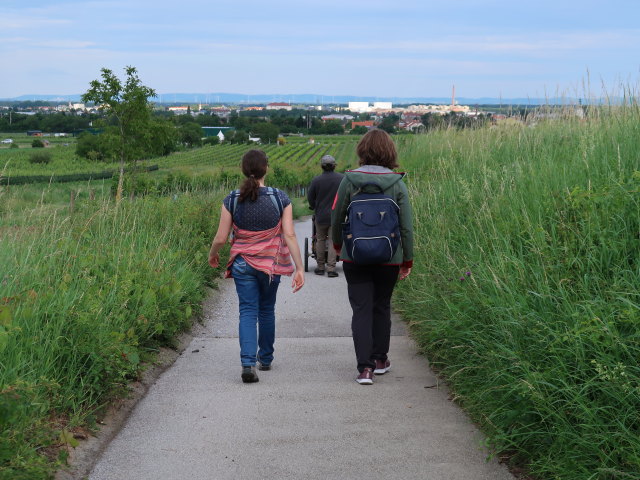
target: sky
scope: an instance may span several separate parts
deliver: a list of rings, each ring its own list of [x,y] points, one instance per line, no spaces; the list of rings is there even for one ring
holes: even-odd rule
[[[309,93],[326,96],[349,95],[377,97],[450,97],[453,84],[459,97],[539,98],[560,95],[578,97],[600,94],[603,88],[612,95],[624,88],[636,89],[640,75],[640,0],[322,0],[225,0],[0,0],[0,98],[39,94],[71,95],[85,93],[91,80],[99,78],[101,68],[109,68],[123,78],[125,65],[135,66],[143,83],[161,93],[230,93],[286,95]]]

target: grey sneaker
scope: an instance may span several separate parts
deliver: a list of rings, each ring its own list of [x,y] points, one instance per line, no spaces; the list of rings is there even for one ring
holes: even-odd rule
[[[258,370],[263,371],[267,371],[271,370],[271,364],[265,364],[261,362],[259,362]]]
[[[325,272],[324,268],[321,268],[317,267],[316,269],[315,267],[314,273],[317,275],[324,275],[325,273]]]
[[[339,276],[338,272],[332,271],[328,271],[327,274],[328,277],[335,278]]]
[[[259,381],[259,379],[257,375],[255,366],[243,366],[241,376],[243,383],[254,383]]]

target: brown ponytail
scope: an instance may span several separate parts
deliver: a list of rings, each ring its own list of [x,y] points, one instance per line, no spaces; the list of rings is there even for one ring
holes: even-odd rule
[[[252,149],[245,153],[242,158],[242,171],[246,178],[241,186],[238,201],[242,202],[247,198],[251,201],[257,200],[260,185],[259,180],[265,176],[268,164],[267,155],[262,150]]]

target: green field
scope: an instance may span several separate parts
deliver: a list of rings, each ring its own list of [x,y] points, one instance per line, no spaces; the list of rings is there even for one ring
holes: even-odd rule
[[[315,143],[310,144],[308,137],[288,137],[286,145],[232,145],[224,144],[177,152],[165,157],[160,157],[143,160],[143,164],[153,165],[157,164],[161,166],[164,173],[179,172],[187,174],[208,173],[216,173],[221,169],[237,167],[243,153],[251,148],[259,148],[267,151],[272,164],[299,172],[303,172],[310,168],[315,172],[321,156],[325,154],[334,155],[338,160],[340,166],[345,168],[356,165],[355,146],[358,138],[353,136],[322,136],[314,138]],[[61,144],[44,149],[22,148],[18,149],[0,148],[0,175],[7,177],[30,175],[52,175],[66,173],[90,173],[108,170],[117,171],[118,163],[98,162],[76,157],[74,145],[66,147]],[[34,164],[29,161],[33,152],[43,150],[50,152],[52,158],[49,164]]]
[[[397,138],[401,168],[405,170],[415,212],[416,252],[414,271],[396,292],[395,305],[407,321],[421,349],[450,386],[453,397],[484,430],[495,453],[540,479],[640,479],[640,139],[640,110],[636,107],[592,110],[586,119],[460,131],[448,130]],[[157,172],[125,176],[125,199],[117,208],[112,199],[112,180],[0,187],[0,285],[0,478],[47,478],[63,458],[75,428],[94,426],[103,406],[120,394],[160,345],[169,345],[199,309],[204,287],[216,276],[205,263],[222,196],[240,183],[239,160],[249,146],[217,145],[147,160],[160,166]],[[319,170],[319,158],[328,152],[337,158],[339,169],[356,166],[355,136],[289,140],[285,146],[265,145],[271,168],[266,183],[298,192]],[[31,163],[15,160],[6,172],[33,172]],[[80,195],[71,213],[69,200],[72,190]]]
[[[7,139],[12,139],[14,144],[18,146],[18,148],[32,148],[32,141],[37,138],[42,140],[46,140],[52,146],[64,146],[74,148],[77,139],[70,134],[63,136],[55,136],[55,134],[45,134],[41,137],[30,136],[25,133],[17,133],[13,132],[5,133],[0,132],[0,141]],[[0,143],[0,153],[1,151],[12,148],[10,144],[6,144]]]

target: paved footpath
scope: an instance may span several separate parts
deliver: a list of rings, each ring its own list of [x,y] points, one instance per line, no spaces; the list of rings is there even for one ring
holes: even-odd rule
[[[314,261],[310,258],[305,288],[292,295],[289,278],[283,278],[276,307],[277,323],[275,360],[271,371],[259,373],[259,383],[242,384],[240,377],[239,347],[237,337],[237,298],[232,280],[223,280],[219,291],[205,304],[206,328],[191,343],[171,368],[164,372],[133,411],[126,424],[104,452],[89,476],[90,480],[170,480],[195,479],[218,480],[346,479],[513,480],[513,476],[495,460],[487,461],[487,454],[481,446],[482,436],[459,408],[448,400],[448,391],[438,381],[406,333],[400,318],[394,317],[390,355],[392,371],[377,378],[373,386],[361,386],[355,382],[356,366],[350,329],[350,310],[342,268],[338,279],[313,275]],[[309,220],[295,224],[301,245],[312,230]]]

